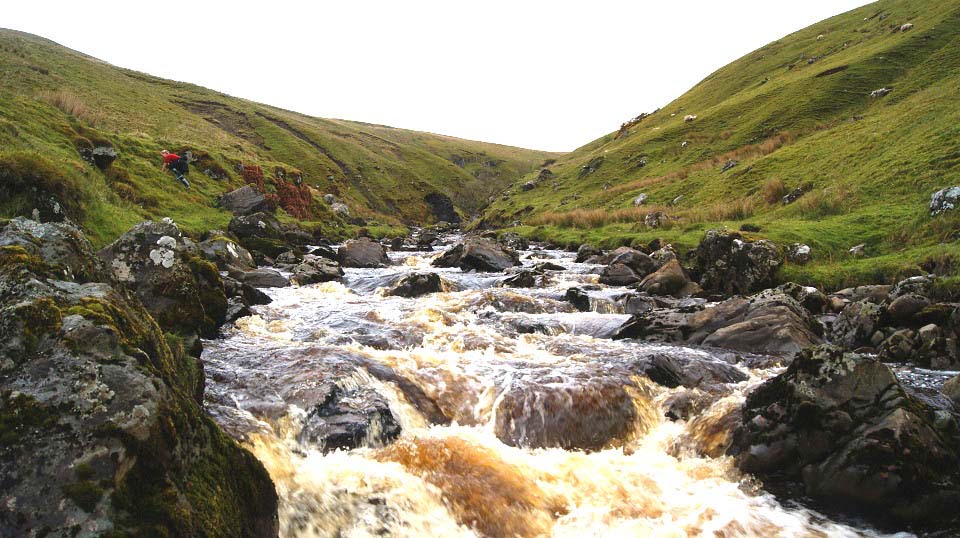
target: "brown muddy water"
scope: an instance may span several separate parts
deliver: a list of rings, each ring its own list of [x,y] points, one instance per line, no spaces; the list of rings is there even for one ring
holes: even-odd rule
[[[398,265],[383,269],[348,269],[344,282],[265,290],[275,301],[225,331],[224,338],[206,343],[207,407],[217,421],[244,442],[269,470],[280,494],[281,537],[379,537],[889,537],[857,523],[835,521],[796,504],[781,502],[735,468],[732,459],[723,455],[731,417],[751,387],[780,371],[765,360],[739,360],[733,353],[609,339],[628,316],[617,296],[628,290],[599,286],[592,266],[574,263],[572,254],[558,251],[524,252],[525,266],[551,259],[568,270],[549,271],[546,286],[532,290],[497,287],[505,275],[463,273],[458,269],[434,269],[429,264],[435,253],[391,253]],[[330,449],[323,440],[332,419],[315,411],[333,393],[345,407],[389,409],[390,418],[371,420],[357,449]],[[660,357],[710,375],[710,382],[693,389],[667,388],[648,381],[646,365]],[[399,277],[410,272],[437,272],[449,291],[412,299],[386,296],[383,289]],[[589,285],[593,312],[577,312],[562,298],[567,287]],[[667,410],[684,396],[702,403],[684,420],[669,420]]]

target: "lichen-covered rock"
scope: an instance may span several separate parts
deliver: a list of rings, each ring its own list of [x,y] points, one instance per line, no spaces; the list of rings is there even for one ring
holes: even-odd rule
[[[902,521],[928,524],[936,520],[953,517],[953,508],[960,499],[960,482],[956,462],[958,457],[955,419],[948,413],[911,396],[900,384],[891,370],[876,359],[843,351],[830,345],[799,352],[786,372],[762,384],[749,395],[743,408],[742,425],[735,438],[733,451],[742,470],[759,475],[763,480],[801,482],[809,496],[862,509],[867,514],[882,514]]]
[[[776,245],[766,240],[747,241],[739,233],[709,230],[695,251],[696,268],[701,276],[700,284],[705,290],[728,294],[746,294],[755,292],[768,287],[773,284],[777,272],[782,264],[782,254]]]
[[[291,246],[284,236],[284,229],[274,216],[263,212],[233,217],[227,230],[239,239],[241,245],[250,251],[259,252],[270,257],[275,257],[283,252],[291,250]]]
[[[223,434],[201,409],[204,385],[202,364],[186,353],[181,338],[163,332],[135,295],[114,283],[114,271],[103,264],[79,231],[66,224],[27,224],[14,220],[0,228],[0,468],[3,484],[0,508],[0,534],[7,536],[122,536],[277,536],[277,497],[267,472],[252,455]]]
[[[338,254],[339,262],[343,267],[352,268],[375,268],[390,265],[390,261],[385,249],[377,242],[367,237],[362,237],[355,240],[348,241],[338,249]]]
[[[835,344],[851,350],[871,344],[870,340],[880,325],[882,310],[881,306],[875,303],[864,301],[849,303],[842,311],[833,323],[831,334],[831,341]]]
[[[449,249],[434,261],[433,265],[437,267],[458,267],[464,271],[476,270],[482,272],[501,272],[511,267],[520,265],[519,256],[515,251],[489,240],[477,237],[468,237],[462,242]]]
[[[168,219],[160,222],[148,221],[139,224],[98,253],[116,280],[136,293],[140,300],[164,330],[187,336],[200,335],[209,338],[215,337],[218,327],[225,322],[226,300],[222,281],[216,266],[198,257],[196,246],[184,236],[176,225]]]
[[[525,250],[529,249],[529,240],[513,232],[509,232],[502,235],[499,239],[499,243],[510,249],[517,250]]]
[[[815,287],[803,286],[790,282],[777,287],[776,289],[792,297],[800,303],[805,309],[814,314],[821,314],[828,311],[830,302],[827,296]]]
[[[734,297],[711,308],[689,309],[671,309],[659,308],[634,314],[614,335],[614,339],[633,338],[655,341],[678,342],[724,348],[759,353],[788,354],[822,343],[821,326],[794,298],[778,290],[767,290],[748,298]]]
[[[797,243],[793,243],[787,247],[785,254],[786,255],[786,259],[792,263],[799,265],[805,265],[811,261],[812,257],[811,247],[805,244]]]
[[[955,209],[960,201],[960,186],[954,186],[952,187],[940,190],[932,194],[929,207],[931,216],[935,216]]]
[[[343,276],[344,272],[340,265],[335,261],[322,257],[311,255],[305,255],[301,263],[293,267],[291,281],[301,286],[306,285],[337,280]]]

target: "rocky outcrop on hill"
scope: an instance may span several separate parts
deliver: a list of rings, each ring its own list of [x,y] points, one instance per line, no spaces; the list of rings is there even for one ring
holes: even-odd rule
[[[473,270],[483,272],[501,272],[511,267],[520,265],[519,256],[516,252],[492,241],[477,237],[469,237],[445,252],[432,263],[437,267],[458,267],[464,271]]]
[[[136,288],[138,280],[113,260],[129,261],[137,252],[145,252],[149,262],[165,270],[178,269],[177,284],[196,283],[194,274],[170,240],[156,241],[175,233],[172,227],[147,225],[118,244],[117,255],[102,261],[79,231],[68,224],[41,224],[21,218],[0,225],[0,434],[0,476],[4,476],[0,521],[0,534],[13,536],[142,535],[275,537],[278,533],[276,492],[263,466],[249,453],[223,434],[201,409],[204,388],[202,365],[185,351],[181,337],[163,331],[137,297],[116,279]],[[188,309],[195,322],[202,314]]]
[[[953,517],[953,508],[960,499],[960,475],[958,468],[957,419],[948,411],[935,408],[910,394],[898,381],[891,370],[874,358],[845,352],[836,347],[824,346],[799,353],[786,372],[762,384],[749,395],[743,409],[743,422],[732,449],[742,470],[759,475],[764,480],[802,483],[808,495],[832,504],[858,508],[866,513],[908,522],[929,524],[935,520]]]
[[[259,212],[248,215],[236,216],[230,221],[228,229],[240,242],[245,248],[251,251],[257,251],[271,258],[291,249],[289,242],[285,239],[283,227],[274,216],[263,212]]]
[[[247,215],[260,212],[268,212],[272,204],[252,185],[247,185],[225,194],[221,196],[218,200],[221,207],[237,215]]]

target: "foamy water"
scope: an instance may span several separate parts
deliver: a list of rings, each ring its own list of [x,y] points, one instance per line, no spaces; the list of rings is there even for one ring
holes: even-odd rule
[[[567,287],[593,283],[596,276],[561,252],[546,252],[571,270],[553,274],[548,288],[528,290],[493,287],[500,275],[469,275],[456,270],[436,270],[457,290],[414,299],[384,296],[381,288],[394,276],[414,271],[431,271],[428,255],[395,255],[400,265],[381,270],[349,270],[345,282],[267,291],[275,300],[229,330],[224,339],[207,343],[208,407],[215,418],[244,441],[271,473],[281,498],[281,535],[287,537],[423,537],[427,536],[566,537],[864,537],[882,534],[835,522],[807,509],[785,506],[737,471],[731,458],[723,456],[729,436],[723,419],[736,412],[748,389],[776,372],[742,368],[750,379],[719,389],[706,408],[685,421],[663,418],[669,397],[689,389],[660,387],[624,367],[637,357],[661,352],[699,361],[722,360],[703,350],[608,340],[607,336],[627,318],[609,303],[617,290],[596,290],[596,312],[578,313],[560,299]],[[347,390],[366,388],[383,397],[403,431],[395,442],[379,443],[372,431],[366,447],[325,452],[298,437],[310,410],[299,407],[332,382]],[[606,439],[590,450],[562,449],[596,441]]]

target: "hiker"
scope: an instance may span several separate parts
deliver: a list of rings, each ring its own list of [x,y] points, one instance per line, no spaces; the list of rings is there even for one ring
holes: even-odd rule
[[[182,157],[166,150],[162,150],[163,162],[161,170],[169,169],[176,175],[177,179],[189,189],[190,185],[184,176],[187,170],[187,156]]]

